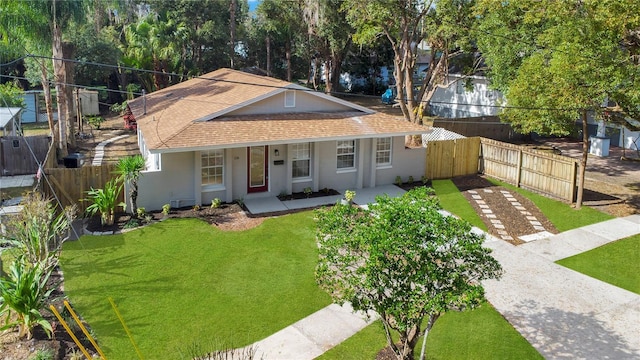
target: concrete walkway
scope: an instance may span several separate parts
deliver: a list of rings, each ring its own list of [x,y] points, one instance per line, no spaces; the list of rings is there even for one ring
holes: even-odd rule
[[[105,153],[104,151],[106,146],[108,144],[129,136],[129,134],[124,134],[126,135],[120,135],[103,141],[98,144],[95,148],[95,154],[94,158],[92,162],[92,166],[100,166],[103,160]]]
[[[558,265],[553,261],[583,252],[616,240],[640,233],[640,215],[633,215],[584,227],[518,246],[494,238],[487,241],[486,245],[494,250],[493,255],[502,264],[504,271],[503,279],[484,282],[486,295],[489,301],[545,358],[600,359],[640,359],[640,296]]]
[[[640,214],[627,217],[615,219],[573,230],[518,246],[488,235],[485,245],[493,249],[493,256],[503,265],[504,273],[502,280],[485,282],[486,295],[491,304],[547,359],[640,359],[640,296],[558,265],[552,261],[580,253],[613,241],[640,233]],[[364,314],[354,314],[348,304],[342,307],[333,304],[250,346],[256,351],[255,358],[311,360],[358,332],[372,321],[373,317],[367,320]]]

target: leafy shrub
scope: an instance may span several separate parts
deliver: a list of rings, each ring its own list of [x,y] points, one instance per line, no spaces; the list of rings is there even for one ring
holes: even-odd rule
[[[306,187],[302,190],[308,199],[313,192],[312,188],[310,187]]]
[[[96,129],[100,129],[101,124],[106,120],[103,117],[99,116],[87,116],[86,119],[87,123],[92,126],[96,128]]]
[[[408,178],[408,182],[409,184],[413,184],[414,180],[413,176],[409,176]]]
[[[212,201],[211,205],[211,209],[215,209],[220,207],[222,202],[220,198],[214,198]]]
[[[136,210],[137,215],[139,218],[143,218],[144,217],[146,213],[146,209],[143,207],[138,207]]]
[[[0,298],[3,300],[0,303],[0,315],[6,315],[7,322],[0,330],[5,330],[17,326],[19,330],[19,337],[26,336],[29,340],[32,336],[32,330],[36,325],[40,325],[50,337],[52,331],[51,324],[44,318],[40,311],[44,308],[49,297],[54,288],[47,289],[47,282],[51,274],[51,270],[44,271],[42,266],[36,265],[31,267],[26,265],[21,261],[16,259],[12,264],[7,278],[0,278]],[[10,321],[11,317],[11,312],[14,312],[17,316],[15,321]]]
[[[101,223],[104,225],[113,225],[115,218],[115,209],[118,205],[124,207],[125,203],[116,203],[123,186],[118,183],[117,179],[112,179],[106,183],[104,189],[97,189],[91,188],[91,190],[87,191],[88,198],[84,200],[92,201],[92,204],[86,209],[87,215],[92,216],[99,213],[101,217]]]
[[[162,207],[162,214],[166,216],[167,215],[168,215],[171,209],[171,208],[170,204],[164,204]]]
[[[394,183],[398,186],[401,186],[403,182],[401,176],[397,176]]]

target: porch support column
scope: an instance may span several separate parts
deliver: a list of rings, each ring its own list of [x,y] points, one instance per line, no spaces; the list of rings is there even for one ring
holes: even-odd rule
[[[365,158],[364,154],[365,148],[364,144],[366,139],[361,139],[357,141],[358,146],[357,153],[357,160],[358,164],[357,166],[357,170],[356,189],[360,189],[363,188],[364,168],[364,158]]]
[[[202,205],[202,185],[201,180],[202,182],[201,169],[202,168],[201,161],[201,151],[194,151],[194,193],[195,205]]]
[[[312,173],[312,187],[314,192],[319,191],[320,186],[319,181],[320,177],[319,172],[320,174],[320,150],[317,142],[311,143],[312,162],[313,166]]]
[[[370,167],[370,177],[369,186],[373,188],[374,187],[376,186],[376,173],[377,169],[376,162],[376,155],[377,143],[378,139],[377,138],[373,138],[372,140],[371,138],[371,147],[370,160],[371,158]]]
[[[225,153],[224,164],[225,167],[224,172],[225,196],[226,197],[225,202],[233,202],[233,149],[225,149]]]

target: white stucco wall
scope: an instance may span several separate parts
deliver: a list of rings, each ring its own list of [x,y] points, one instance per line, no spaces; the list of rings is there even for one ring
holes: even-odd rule
[[[626,149],[635,150],[640,150],[640,132],[634,132],[626,130],[623,132],[621,132],[620,137],[621,135],[621,140],[620,144],[623,144]]]
[[[162,155],[162,167],[161,171],[144,172],[139,180],[138,207],[145,207],[146,211],[155,210],[160,210],[164,204],[171,204],[172,200],[176,203],[179,199],[180,206],[192,206],[195,204],[194,187],[194,152],[187,152],[185,153],[171,153]]]
[[[395,183],[396,177],[400,175],[404,183],[411,175],[415,181],[419,181],[426,173],[426,149],[422,148],[406,148],[404,145],[404,137],[393,137],[393,143],[392,162],[391,167],[376,169],[375,186],[392,184]]]

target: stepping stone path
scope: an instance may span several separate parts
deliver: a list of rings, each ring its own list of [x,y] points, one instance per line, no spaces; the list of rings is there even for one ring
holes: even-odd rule
[[[101,142],[95,147],[95,154],[94,158],[92,162],[92,166],[100,166],[103,160],[105,154],[104,153],[105,148],[108,144],[129,136],[129,134],[124,134],[126,135],[122,135],[111,138]]]
[[[526,219],[536,232],[532,234],[518,236],[516,240],[509,232],[505,224],[490,207],[485,200],[487,196],[491,196],[495,193],[494,189],[488,188],[483,189],[467,190],[467,191],[480,210],[479,215],[489,220],[489,232],[496,234],[500,238],[504,240],[513,242],[519,240],[527,242],[552,236],[554,234],[547,230],[541,221],[535,216],[512,195],[508,190],[496,189],[514,208],[516,212],[518,212]]]

